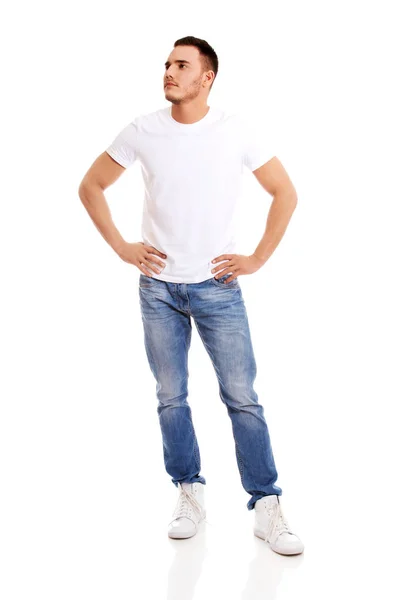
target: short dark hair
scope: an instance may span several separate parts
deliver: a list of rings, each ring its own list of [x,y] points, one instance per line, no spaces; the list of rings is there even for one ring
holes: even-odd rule
[[[179,46],[192,46],[196,47],[199,51],[201,57],[202,71],[206,71],[210,70],[214,71],[215,75],[210,87],[210,90],[213,84],[218,72],[218,68],[219,64],[217,55],[213,48],[209,45],[207,41],[193,36],[188,36],[179,39],[174,43],[174,47]]]

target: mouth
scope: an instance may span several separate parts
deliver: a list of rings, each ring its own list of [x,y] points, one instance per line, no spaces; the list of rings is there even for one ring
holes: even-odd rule
[[[175,88],[176,85],[171,83],[167,83],[165,86],[165,87],[174,86]]]

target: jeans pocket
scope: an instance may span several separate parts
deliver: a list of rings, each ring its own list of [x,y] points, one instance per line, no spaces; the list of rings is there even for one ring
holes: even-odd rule
[[[140,273],[139,280],[139,287],[142,288],[150,288],[155,286],[162,280],[158,280],[153,277],[149,277],[145,275],[142,273]]]
[[[216,287],[219,287],[225,289],[239,287],[239,283],[237,277],[228,283],[225,283],[225,281],[229,276],[230,278],[230,274],[226,274],[219,278],[220,279],[215,279],[215,277],[212,278],[211,281]]]

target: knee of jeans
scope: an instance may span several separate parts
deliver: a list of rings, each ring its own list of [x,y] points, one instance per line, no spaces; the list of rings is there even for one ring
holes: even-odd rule
[[[254,378],[249,373],[240,371],[239,373],[235,373],[229,372],[225,375],[220,377],[219,380],[220,386],[229,392],[241,396],[248,396],[252,395]]]
[[[170,407],[185,406],[187,403],[188,390],[183,387],[177,386],[173,383],[167,386],[160,384],[157,388],[157,397],[161,406],[172,406]]]

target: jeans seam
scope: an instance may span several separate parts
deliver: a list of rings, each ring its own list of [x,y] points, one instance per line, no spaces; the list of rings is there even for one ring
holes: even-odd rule
[[[236,450],[238,461],[238,465],[240,476],[241,482],[244,488],[243,475],[243,461],[242,461],[240,452],[238,444],[236,439],[234,436],[236,446]]]
[[[191,417],[191,421],[193,437],[194,438],[193,443],[194,446],[193,450],[197,468],[199,474],[201,467],[199,456],[198,454],[197,441],[196,434],[192,420],[192,414]]]

